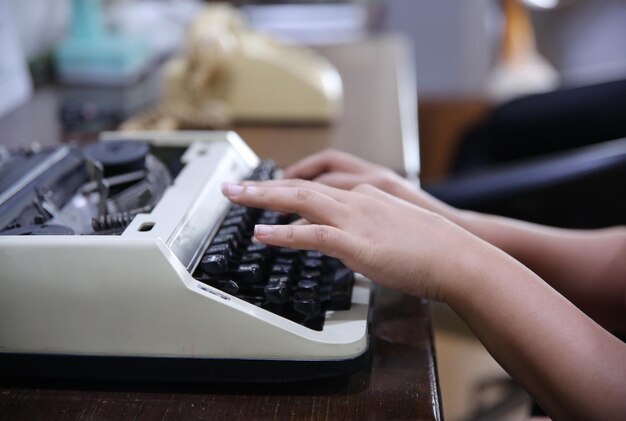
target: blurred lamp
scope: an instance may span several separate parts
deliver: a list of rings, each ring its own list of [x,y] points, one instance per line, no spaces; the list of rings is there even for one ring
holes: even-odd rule
[[[550,9],[554,8],[559,5],[560,1],[558,0],[524,0],[524,3],[528,6],[533,8],[544,9]]]

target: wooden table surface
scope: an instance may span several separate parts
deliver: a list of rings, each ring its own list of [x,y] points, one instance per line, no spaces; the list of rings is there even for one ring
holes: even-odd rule
[[[41,420],[200,419],[308,419],[312,420],[357,419],[442,419],[431,323],[431,305],[426,301],[379,288],[376,295],[370,342],[370,360],[366,366],[349,376],[320,381],[280,385],[164,384],[7,380],[0,381],[0,420]],[[412,143],[417,141],[416,122],[402,123],[407,118],[415,119],[415,92],[401,99],[406,94],[402,76],[413,72],[398,70],[397,66],[409,63],[403,55],[408,50],[398,38],[386,37],[355,45],[329,46],[319,50],[336,64],[344,80],[346,113],[342,122],[332,127],[239,127],[235,128],[260,156],[278,156],[279,163],[286,163],[314,150],[329,146],[338,147],[400,170],[415,169],[417,155],[405,160],[407,150],[415,152]],[[44,144],[55,144],[65,137],[55,117],[59,91],[45,88],[23,107],[0,119],[0,143],[9,147],[26,145],[34,141]],[[295,142],[288,147],[276,146],[289,141]]]

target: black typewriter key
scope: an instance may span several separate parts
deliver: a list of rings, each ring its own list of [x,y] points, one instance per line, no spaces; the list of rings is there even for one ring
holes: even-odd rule
[[[234,207],[228,212],[227,217],[227,219],[235,217],[242,217],[249,220],[251,211],[249,208],[243,207]]]
[[[283,282],[287,284],[289,287],[291,284],[291,279],[288,277],[281,275],[271,275],[268,280],[268,283],[273,282]]]
[[[263,171],[260,171],[253,176],[253,180],[258,181],[266,181],[270,179],[272,177],[271,176],[270,172],[266,170],[261,170]]]
[[[281,213],[273,211],[265,211],[261,216],[257,222],[259,224],[272,225],[279,224],[281,221]]]
[[[250,285],[248,288],[249,291],[254,294],[263,297],[263,300],[265,300],[264,290],[265,286],[265,282],[264,284],[266,278],[264,276],[264,278],[261,282],[254,284]]]
[[[282,276],[284,277],[271,277],[264,289],[264,293],[267,300],[272,303],[278,304],[285,303],[289,301],[291,289],[290,286],[289,278]]]
[[[318,270],[322,269],[323,263],[321,259],[307,258],[302,261],[303,266],[307,269],[312,270]]]
[[[326,304],[328,310],[349,310],[351,306],[351,297],[347,291],[342,291],[338,292],[332,292]]]
[[[246,252],[251,254],[256,253],[262,254],[266,259],[269,255],[270,253],[270,248],[266,244],[258,243],[252,243],[254,244],[250,244],[246,249]]]
[[[257,220],[256,223],[257,224],[268,225],[275,225],[279,224],[279,219],[277,218],[273,218],[263,217]]]
[[[264,273],[261,266],[258,264],[242,264],[237,267],[236,273],[236,279],[241,283],[250,286],[258,283],[262,281],[264,277]]]
[[[211,245],[222,244],[228,244],[231,250],[234,250],[239,248],[239,243],[235,235],[233,234],[228,234],[224,235],[215,236],[211,242]]]
[[[261,215],[260,218],[269,217],[279,217],[282,213],[278,211],[272,210],[264,210]]]
[[[274,165],[272,161],[264,161],[253,171],[250,177],[251,180],[260,181],[265,181],[271,179],[273,174],[273,169]]]
[[[227,258],[230,258],[232,255],[232,250],[229,244],[227,243],[223,243],[219,244],[212,245],[207,249],[206,254],[209,255],[215,255],[219,254],[223,255]]]
[[[306,292],[296,292],[293,299],[293,306],[294,310],[300,313],[309,316],[317,315],[320,311],[320,303],[317,294]]]
[[[245,254],[244,254],[241,260],[242,265],[243,264],[250,264],[255,263],[260,265],[264,265],[266,260],[262,253],[247,253]]]
[[[306,279],[301,279],[297,284],[297,288],[298,292],[318,293],[319,287],[319,283],[315,281]]]
[[[198,270],[194,275],[195,278],[200,281],[211,286],[219,288],[218,283],[218,278],[214,275],[210,275],[204,272],[203,272],[201,268],[198,268]]]
[[[218,288],[225,292],[232,295],[236,295],[239,291],[239,285],[234,281],[230,279],[222,279],[218,280]]]
[[[228,212],[228,216],[234,216],[249,215],[252,211],[254,209],[241,205],[237,205],[233,204],[229,210]]]
[[[327,304],[329,310],[346,310],[350,309],[351,303],[352,287],[354,279],[354,276],[352,271],[344,267],[337,270],[333,276],[332,287],[329,300]]]
[[[264,210],[261,216],[261,218],[266,217],[279,217],[283,215],[283,213],[278,211],[270,210]]]
[[[320,252],[315,250],[307,250],[303,252],[303,257],[306,259],[321,259],[325,256]]]
[[[219,230],[216,235],[216,237],[224,235],[230,235],[230,234],[234,235],[236,240],[241,240],[241,231],[236,227],[230,226],[232,227],[224,227]]]
[[[276,264],[285,265],[289,265],[294,267],[294,268],[298,266],[298,260],[290,256],[286,257],[282,256],[277,256],[274,260],[275,265]]]
[[[277,275],[288,276],[286,277],[292,278],[294,274],[295,270],[294,271],[294,266],[290,264],[274,264],[271,268],[271,272],[273,275]]]
[[[205,255],[201,260],[200,264],[201,270],[205,273],[209,274],[218,275],[224,273],[228,267],[228,260],[225,255],[221,254],[213,254],[211,255]]]
[[[248,222],[247,222],[245,217],[241,216],[233,216],[235,217],[230,217],[225,220],[222,224],[222,227],[237,227],[240,232],[245,231],[248,225]]]
[[[318,315],[306,317],[304,321],[302,321],[302,324],[307,327],[314,330],[321,331],[323,330],[324,318],[323,312]]]
[[[303,269],[300,274],[300,278],[302,279],[306,279],[313,280],[319,282],[321,279],[322,275],[320,270],[315,270]]]
[[[352,271],[345,267],[343,267],[336,270],[333,276],[333,284],[337,284],[346,285],[352,284],[354,276]]]
[[[298,258],[299,256],[299,250],[291,248],[285,247],[275,247],[275,252],[278,256],[283,257],[288,257],[293,259],[294,260]]]
[[[331,271],[337,268],[341,267],[345,267],[341,261],[335,258],[334,258],[327,256],[323,256],[322,260],[324,265],[324,269],[327,271]]]

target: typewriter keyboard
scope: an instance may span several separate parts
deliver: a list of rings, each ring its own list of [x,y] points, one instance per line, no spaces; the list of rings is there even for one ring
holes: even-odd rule
[[[314,330],[322,330],[326,311],[345,310],[350,309],[354,274],[338,260],[324,255],[317,251],[307,251],[271,246],[251,241],[255,224],[286,224],[292,222],[295,216],[265,210],[232,205],[216,234],[213,238],[194,273],[194,277],[200,281]],[[267,180],[272,178],[274,168],[272,162],[263,162],[253,171],[250,180]]]

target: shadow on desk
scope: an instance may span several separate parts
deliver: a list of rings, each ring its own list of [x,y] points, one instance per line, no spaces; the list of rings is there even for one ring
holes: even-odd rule
[[[227,383],[213,382],[209,383],[167,382],[114,381],[104,380],[42,379],[7,379],[0,381],[0,387],[5,388],[36,389],[65,390],[103,392],[147,393],[208,394],[239,394],[288,395],[301,395],[322,394],[331,395],[337,393],[358,393],[363,391],[369,383],[370,363],[365,367],[352,374],[333,378],[283,383]]]

